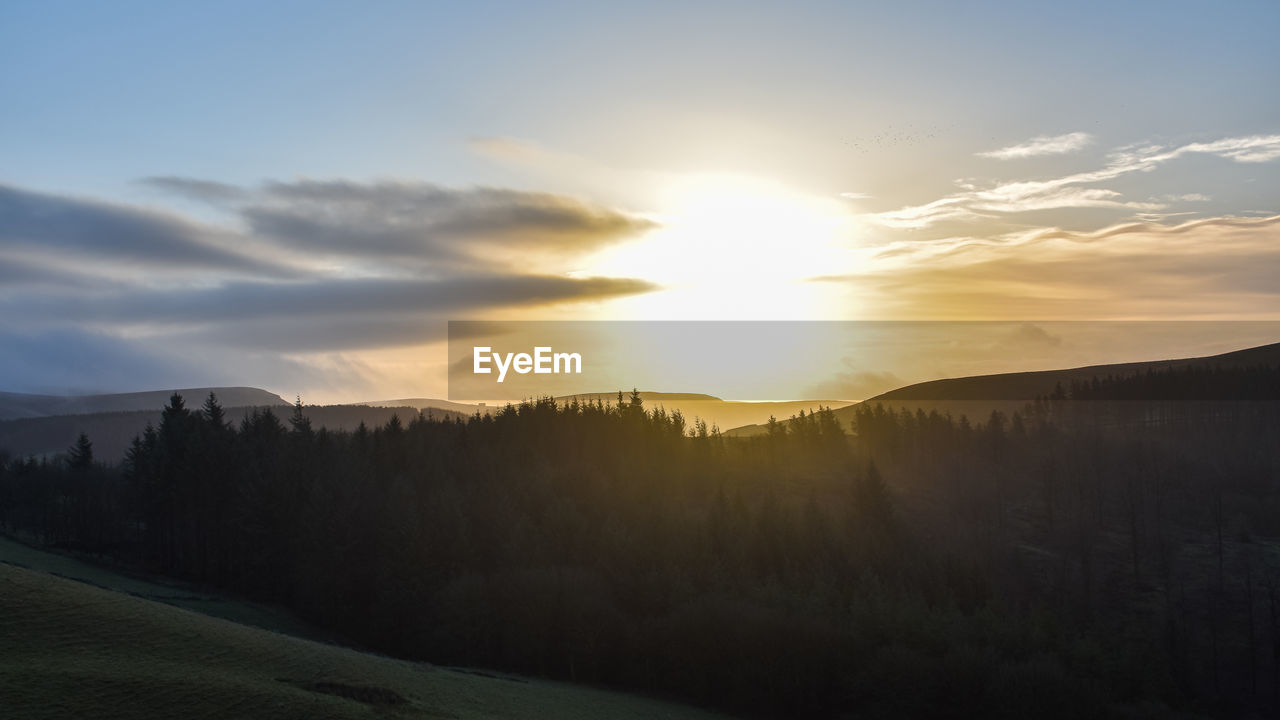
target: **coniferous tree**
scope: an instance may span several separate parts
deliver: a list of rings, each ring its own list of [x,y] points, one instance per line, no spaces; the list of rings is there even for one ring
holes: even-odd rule
[[[297,396],[293,409],[293,413],[290,418],[290,424],[295,433],[303,435],[310,435],[312,431],[311,421],[304,413],[303,405],[299,396]]]
[[[215,394],[212,390],[202,406],[202,412],[205,419],[211,427],[219,430],[224,429],[228,426],[223,409],[219,403]]]
[[[287,425],[269,411],[252,411],[233,429],[213,397],[193,414],[174,396],[159,423],[134,440],[122,469],[96,463],[83,476],[67,471],[71,461],[36,459],[0,462],[0,517],[30,537],[86,549],[116,546],[122,561],[282,603],[322,626],[380,651],[439,662],[488,665],[563,678],[652,689],[771,716],[978,716],[1107,715],[1105,708],[1137,698],[1164,715],[1165,703],[1226,698],[1259,716],[1280,684],[1280,663],[1266,652],[1272,568],[1261,559],[1242,579],[1231,573],[1245,547],[1280,533],[1275,478],[1278,419],[1262,408],[1188,417],[1179,423],[1122,423],[1103,433],[1069,412],[1048,411],[1044,400],[1021,413],[976,413],[979,421],[906,407],[857,406],[850,436],[827,407],[803,413],[757,437],[725,437],[699,420],[688,437],[679,413],[647,412],[623,396],[616,405],[538,400],[469,419],[442,421],[420,415],[345,432],[310,428],[300,398]],[[1072,386],[1071,394],[1128,396],[1132,383],[1165,383],[1157,372]],[[1198,566],[1182,562],[1181,529],[1195,537]],[[1009,517],[1002,528],[990,523],[999,501]],[[973,693],[956,683],[980,676]]]
[[[92,445],[87,435],[83,432],[79,434],[76,443],[68,450],[68,465],[71,470],[79,472],[84,472],[90,469],[93,465],[94,461]]]
[[[894,510],[888,487],[875,461],[869,460],[865,469],[858,477],[856,485],[856,503],[860,516],[870,522],[882,527],[887,525],[893,520]]]

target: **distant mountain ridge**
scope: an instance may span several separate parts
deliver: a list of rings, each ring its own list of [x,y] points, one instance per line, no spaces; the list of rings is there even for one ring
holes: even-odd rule
[[[764,422],[772,415],[784,419],[803,410],[811,411],[821,407],[844,407],[849,401],[829,400],[767,401],[755,402],[725,400],[709,394],[680,392],[639,391],[645,409],[663,408],[669,412],[680,411],[689,423],[701,419],[722,429]],[[430,398],[407,398],[395,400],[372,401],[353,404],[371,407],[412,407],[424,412],[443,411],[473,415],[478,412],[485,415],[499,412],[506,403],[470,404]],[[562,403],[574,401],[594,404],[599,401],[612,406],[618,402],[618,391],[608,392],[580,393],[555,397],[556,401]],[[628,402],[630,391],[623,391],[623,402]]]
[[[409,407],[422,411],[443,410],[471,415],[478,411],[484,411],[486,415],[495,406],[486,406],[482,404],[474,404],[458,402],[435,398],[403,398],[391,400],[367,401],[346,404],[352,407],[362,406],[378,408],[398,408]]]
[[[835,418],[847,428],[859,406],[881,404],[893,409],[932,410],[957,417],[963,415],[973,419],[985,419],[994,409],[1007,414],[1020,410],[1039,396],[1052,394],[1059,383],[1067,390],[1073,381],[1088,382],[1094,378],[1121,377],[1153,370],[1177,369],[1195,366],[1234,368],[1262,366],[1280,367],[1280,342],[1210,356],[1097,365],[1054,370],[994,374],[942,379],[911,384],[834,410]],[[747,437],[764,433],[767,427],[757,423],[734,427],[725,434],[730,436]]]
[[[0,392],[0,420],[5,420],[65,415],[73,415],[154,410],[163,407],[175,391],[189,402],[197,404],[213,392],[224,407],[278,406],[291,404],[279,395],[255,387],[203,387],[126,393],[64,396]]]
[[[645,409],[652,410],[660,407],[669,412],[680,411],[691,426],[695,419],[700,419],[721,430],[765,423],[771,416],[783,420],[801,412],[812,412],[820,408],[840,408],[849,405],[849,401],[822,399],[783,401],[745,401],[725,400],[712,395],[695,393],[672,393],[639,391]],[[588,393],[558,397],[559,402],[577,399],[581,402],[595,403],[599,400],[609,404],[617,404],[617,392],[609,393]],[[627,403],[629,392],[623,392],[623,401]]]
[[[48,455],[65,452],[82,431],[91,440],[95,457],[100,460],[114,462],[123,457],[133,438],[142,432],[147,424],[159,425],[162,409],[171,393],[166,393],[164,401],[151,409],[81,414],[46,416],[0,420],[0,456],[7,455],[19,457]],[[316,429],[353,430],[361,423],[371,428],[384,425],[394,416],[407,423],[419,414],[419,409],[410,406],[376,407],[365,405],[342,405],[320,406],[304,405],[304,413]],[[223,407],[228,422],[236,423],[252,412],[262,409],[264,405],[242,406],[227,406]],[[472,414],[430,407],[423,413],[439,420],[452,420],[466,418]],[[288,404],[277,402],[268,407],[285,423],[292,411]],[[183,396],[189,409],[198,410],[203,400],[200,396]]]
[[[20,456],[64,451],[80,432],[87,432],[102,460],[119,458],[127,444],[149,422],[158,422],[159,412],[175,391],[184,396],[189,407],[196,408],[212,390],[233,421],[252,407],[290,407],[291,403],[273,393],[253,387],[213,387],[101,395],[59,396],[0,392],[0,449]],[[950,378],[912,384],[876,396],[863,402],[898,407],[934,409],[955,416],[984,417],[994,410],[1011,413],[1039,395],[1050,395],[1059,383],[1068,389],[1072,382],[1189,366],[1236,368],[1280,365],[1280,342],[1211,356],[1088,366],[1064,369]],[[819,400],[768,402],[730,402],[708,394],[641,391],[645,408],[679,409],[691,422],[696,416],[718,425],[730,436],[749,436],[763,432],[769,414],[783,421],[800,412],[829,407],[847,428],[859,403]],[[334,406],[307,406],[305,412],[317,426],[350,430],[362,421],[371,426],[383,424],[395,413],[404,421],[421,410],[442,420],[498,411],[502,405],[469,404],[429,398],[409,398]],[[617,402],[617,393],[585,393],[560,397],[558,401]]]
[[[908,400],[958,401],[1033,401],[1037,395],[1047,395],[1053,392],[1058,383],[1068,388],[1072,381],[1087,381],[1095,377],[1131,375],[1140,372],[1192,366],[1246,367],[1260,365],[1273,366],[1280,365],[1280,342],[1211,356],[1088,366],[1068,369],[985,375],[934,380],[905,386],[870,398],[869,403]]]
[[[478,410],[489,412],[504,406],[505,402],[491,403],[467,403],[435,398],[403,398],[389,400],[365,401],[349,404],[376,407],[415,407],[421,410],[432,409],[441,409],[472,413]],[[640,395],[645,403],[656,403],[686,401],[709,402],[724,402],[720,397],[698,393],[677,393],[642,391]],[[564,402],[576,399],[581,402],[589,402],[594,403],[599,400],[609,403],[616,403],[618,391],[610,392],[582,393],[559,396],[554,399]],[[624,392],[624,398],[630,393]]]
[[[640,391],[641,399],[646,403],[655,403],[685,401],[708,402],[735,402],[733,401],[724,401],[721,397],[700,393],[682,393],[647,391]],[[609,403],[616,403],[618,391],[607,393],[583,393],[560,396],[557,400],[568,400],[577,399],[582,402],[594,402],[599,399]],[[623,391],[624,402],[629,395],[629,391]]]

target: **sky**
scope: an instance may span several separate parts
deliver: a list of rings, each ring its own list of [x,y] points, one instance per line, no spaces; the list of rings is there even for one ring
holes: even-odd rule
[[[209,385],[255,385],[318,403],[446,394],[446,320],[1009,320],[1018,324],[1072,320],[1280,320],[1280,6],[1275,3],[425,3],[89,3],[17,1],[0,10],[0,391],[98,392]],[[861,357],[856,371],[910,381],[956,372],[941,360],[913,374]],[[1232,339],[1215,330],[1158,349],[1173,354],[1228,349]]]

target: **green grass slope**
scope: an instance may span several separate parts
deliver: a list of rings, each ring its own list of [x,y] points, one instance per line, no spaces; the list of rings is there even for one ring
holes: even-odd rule
[[[182,583],[172,582],[157,578],[140,578],[116,572],[109,568],[85,562],[63,554],[44,551],[0,536],[0,562],[46,573],[107,589],[264,629],[296,636],[331,642],[337,638],[279,607],[209,593]]]
[[[20,561],[49,562],[76,575],[86,572],[79,564],[41,558],[39,551],[32,550],[0,563],[0,716],[7,718],[613,718],[711,718],[711,713],[656,700],[565,684],[486,675],[397,660],[257,628],[138,596],[167,589],[97,569],[90,584],[10,563]],[[116,584],[126,591],[106,589]]]

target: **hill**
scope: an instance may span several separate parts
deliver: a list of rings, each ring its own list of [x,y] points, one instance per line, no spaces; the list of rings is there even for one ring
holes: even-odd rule
[[[261,629],[147,599],[173,595],[173,589],[115,575],[102,569],[86,570],[73,560],[0,541],[0,676],[5,718],[256,718],[506,718],[529,717],[588,718],[713,718],[711,713],[658,700],[570,685],[403,661]],[[92,585],[39,570],[45,564],[74,573],[90,573]]]
[[[63,396],[0,392],[0,420],[76,414],[91,414],[153,410],[164,406],[175,391],[188,399],[203,398],[213,391],[225,407],[246,406],[273,406],[290,404],[278,395],[254,387],[206,387],[113,394]]]
[[[662,408],[669,412],[679,410],[690,424],[697,418],[724,429],[766,423],[771,416],[783,420],[802,411],[810,412],[821,407],[839,408],[849,405],[849,401],[835,400],[759,401],[741,401],[725,400],[711,395],[692,393],[670,393],[642,391],[640,395],[646,409]],[[617,392],[611,393],[592,393],[556,398],[560,401],[576,398],[581,401],[595,403],[598,399],[609,404],[617,404]]]
[[[1087,382],[1094,378],[1123,377],[1146,372],[1194,367],[1245,368],[1261,366],[1270,367],[1280,366],[1280,342],[1211,356],[1098,365],[1055,370],[997,374],[942,379],[917,383],[883,393],[862,402],[913,411],[918,409],[984,420],[995,409],[1007,415],[1022,409],[1040,395],[1050,395],[1060,383],[1066,389],[1074,382]],[[729,436],[746,437],[766,432],[763,423],[737,426],[724,434]],[[847,428],[859,403],[838,406],[834,416]],[[778,414],[779,419],[791,417]]]
[[[403,398],[399,399],[361,402],[351,404],[355,406],[382,407],[408,407],[415,408],[421,411],[432,410],[446,410],[470,416],[478,411],[487,414],[499,406],[487,406],[483,404],[477,404],[465,403],[433,398]]]
[[[727,401],[709,394],[642,391],[640,395],[645,407],[651,409],[661,407],[670,412],[679,410],[691,424],[696,417],[721,428],[726,428],[765,423],[771,415],[783,420],[803,410],[807,412],[822,407],[838,408],[848,405],[849,401],[831,400],[811,400],[763,402]],[[489,414],[501,409],[504,404],[469,404],[429,398],[407,398],[395,400],[373,401],[360,404],[375,407],[412,407],[421,410],[445,410],[471,415],[477,412]],[[557,401],[562,403],[576,399],[581,402],[616,404],[618,392],[586,393],[556,397]]]
[[[1037,395],[1049,395],[1060,382],[1066,388],[1073,381],[1087,381],[1095,377],[1131,375],[1140,372],[1204,365],[1234,368],[1260,365],[1273,366],[1280,364],[1280,342],[1213,356],[1089,366],[1069,369],[988,375],[935,380],[906,386],[871,398],[868,402],[883,402],[908,400],[963,401],[1033,401]]]
[[[38,417],[0,421],[0,452],[16,457],[38,456],[63,452],[84,432],[93,443],[95,457],[100,460],[113,462],[121,459],[132,441],[148,424],[159,425],[162,407],[169,401],[167,393],[163,400],[148,410]],[[362,422],[371,427],[384,425],[396,414],[406,423],[420,411],[413,407],[373,407],[361,405],[336,405],[332,406],[306,406],[303,411],[315,428],[353,430]],[[235,423],[260,406],[225,406],[227,420]],[[435,409],[427,411],[435,418],[448,419],[468,416],[472,413]],[[281,402],[270,406],[283,421],[291,414],[292,408]],[[204,397],[184,395],[189,407],[199,407]]]
[[[276,394],[250,387],[165,390],[109,395],[59,396],[0,393],[0,452],[18,457],[39,456],[64,452],[83,431],[93,443],[96,458],[113,462],[121,459],[132,441],[149,424],[158,424],[162,408],[175,391],[182,395],[190,407],[197,407],[211,391],[217,395],[230,421],[236,422],[253,410],[270,407],[283,419],[291,412],[291,404]],[[722,429],[761,425],[772,416],[781,419],[822,407],[840,408],[849,404],[846,400],[814,400],[766,402],[727,401],[711,395],[696,393],[670,393],[645,391],[640,394],[647,408],[664,407],[668,412],[679,410],[691,424],[696,417]],[[497,412],[503,405],[468,404],[433,398],[404,398],[343,405],[306,406],[305,413],[317,428],[353,430],[362,422],[371,427],[385,424],[395,414],[406,422],[420,411],[444,420]],[[556,400],[616,403],[617,391],[606,393],[590,393],[561,397]]]
[[[640,396],[645,403],[652,404],[658,404],[680,402],[726,402],[721,398],[708,394],[698,393],[677,393],[646,391],[641,391]],[[607,403],[617,403],[617,391],[606,393],[586,393],[563,396],[556,399],[565,400],[576,398],[581,401],[594,403],[598,400],[602,400]],[[624,397],[628,394],[624,392]]]

